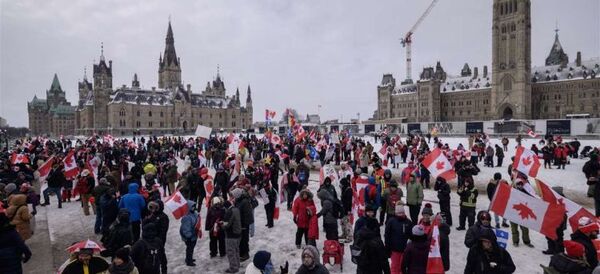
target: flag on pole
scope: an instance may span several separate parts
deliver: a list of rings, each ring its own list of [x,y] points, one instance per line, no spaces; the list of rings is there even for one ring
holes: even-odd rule
[[[513,167],[514,169],[523,173],[531,177],[536,177],[539,169],[541,165],[538,156],[532,151],[521,146],[519,146],[516,151],[514,161]]]
[[[578,222],[581,217],[587,217],[593,220],[596,219],[595,215],[580,205],[562,196],[540,180],[536,179],[537,186],[540,192],[541,199],[552,204],[564,205],[569,223],[573,231],[577,230],[578,226]]]
[[[74,154],[74,150],[70,150],[66,157],[63,160],[64,165],[64,169],[63,173],[67,179],[72,178],[74,178],[78,173],[79,175],[79,170]]]
[[[447,180],[455,179],[456,173],[452,165],[446,156],[442,152],[439,148],[436,148],[424,158],[422,163],[431,173],[432,178],[435,178],[439,176]]]
[[[46,178],[51,170],[55,160],[54,156],[52,156],[44,163],[40,166],[39,166],[37,170],[39,173],[39,181],[41,182],[45,181]]]
[[[432,225],[430,245],[428,258],[427,263],[427,269],[426,273],[431,274],[444,274],[444,268],[440,250],[439,224],[441,223],[441,215],[438,213],[434,219]]]
[[[541,233],[554,240],[557,239],[556,229],[561,225],[565,211],[565,207],[555,203],[553,204],[531,196],[511,187],[508,184],[502,183],[498,185],[495,195],[490,205],[490,210],[506,219],[510,221]]]
[[[168,212],[171,212],[175,218],[175,219],[179,219],[188,213],[188,209],[189,211],[187,201],[179,191],[177,191],[166,200],[164,205]]]

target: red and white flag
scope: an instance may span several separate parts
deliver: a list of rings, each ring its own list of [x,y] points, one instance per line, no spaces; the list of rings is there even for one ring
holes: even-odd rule
[[[328,164],[320,168],[320,184],[322,185],[325,179],[325,178],[329,177],[331,179],[332,183],[335,183],[339,181],[338,175],[335,169],[332,165]]]
[[[94,157],[92,158],[86,162],[85,167],[87,169],[93,174],[94,178],[97,178],[98,174],[98,169],[101,160],[97,157]]]
[[[531,137],[534,138],[536,138],[538,136],[533,130],[529,130],[527,134]]]
[[[179,219],[188,213],[188,206],[187,201],[179,191],[178,191],[172,195],[165,201],[164,205],[166,210],[170,212],[171,212],[176,219]]]
[[[514,169],[527,175],[531,177],[536,177],[540,166],[540,162],[538,156],[532,151],[521,146],[519,146],[516,151],[514,158],[513,167]]]
[[[11,164],[14,165],[21,163],[25,164],[29,164],[31,162],[26,154],[21,154],[13,153],[11,156]]]
[[[79,170],[75,157],[74,153],[75,154],[74,150],[70,150],[63,160],[64,165],[64,169],[63,173],[67,179],[72,178],[74,178],[78,173],[79,175]]]
[[[436,148],[424,158],[422,163],[431,173],[432,178],[435,178],[439,176],[447,180],[447,181],[456,178],[456,173],[452,165],[448,159],[440,149]]]
[[[549,238],[556,240],[557,238],[556,229],[561,225],[565,211],[565,207],[555,203],[549,203],[540,199],[531,196],[511,187],[505,183],[498,184],[495,195],[490,205],[490,210],[506,219],[510,221],[541,233]]]
[[[204,151],[200,150],[198,152],[199,166],[201,167],[205,167],[207,162],[207,160],[204,154]]]
[[[55,160],[54,156],[52,156],[44,163],[42,165],[38,167],[37,171],[38,171],[40,175],[39,180],[41,182],[45,181],[46,178],[51,170]]]
[[[280,145],[281,143],[281,139],[279,135],[272,133],[271,135],[270,142],[275,145]]]
[[[565,206],[566,214],[570,225],[573,231],[577,230],[578,226],[578,222],[581,217],[587,217],[593,220],[596,219],[595,215],[580,205],[562,196],[556,192],[551,188],[540,180],[536,179],[537,184],[539,189],[542,200],[543,200],[552,204],[553,203]]]
[[[432,225],[430,246],[427,264],[427,269],[426,274],[444,274],[444,268],[440,250],[439,227],[442,218],[440,214],[437,214],[433,221]]]
[[[352,186],[354,190],[353,209],[353,214],[356,213],[358,217],[364,216],[365,211],[365,193],[364,195],[365,190],[368,185],[368,181],[369,177],[365,174],[361,174],[355,181],[355,185]]]
[[[387,155],[387,148],[388,146],[386,142],[381,148],[380,147],[379,154],[381,154],[385,159]]]
[[[241,158],[238,154],[234,160],[234,164],[232,172],[231,171],[230,182],[231,182],[237,179],[241,173]]]
[[[203,174],[202,177],[204,181],[204,186],[206,193],[206,198],[205,196],[206,204],[207,208],[209,208],[210,199],[211,199],[214,188],[214,184],[213,177],[207,174]]]

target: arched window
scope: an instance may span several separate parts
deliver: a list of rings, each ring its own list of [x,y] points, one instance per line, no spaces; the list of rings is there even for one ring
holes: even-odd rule
[[[138,118],[140,115],[140,111],[138,110],[136,114]]]
[[[511,90],[512,88],[512,82],[510,78],[511,77],[505,77],[505,79],[503,81],[503,86],[505,91],[507,90]]]
[[[149,117],[152,117],[152,111],[149,111],[148,114]]]

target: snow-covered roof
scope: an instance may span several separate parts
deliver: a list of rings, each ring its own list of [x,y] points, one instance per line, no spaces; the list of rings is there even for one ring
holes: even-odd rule
[[[172,105],[172,100],[171,96],[169,92],[164,90],[146,90],[140,89],[122,88],[115,91],[115,93],[111,95],[111,102],[108,104],[119,103],[133,104],[146,105]]]
[[[205,95],[199,94],[192,94],[192,99],[191,97],[192,105],[203,107],[206,108],[227,108],[231,102],[231,98],[226,97],[214,96]]]
[[[538,83],[567,80],[571,80],[593,78],[600,74],[600,58],[596,57],[581,62],[581,66],[577,66],[575,62],[568,63],[563,69],[560,65],[542,66],[532,68],[532,82]]]
[[[396,86],[392,92],[392,95],[398,95],[410,93],[413,93],[417,91],[417,84],[406,84],[402,85]]]
[[[486,78],[480,77],[474,78],[471,76],[448,76],[444,82],[440,86],[440,93],[451,92],[464,91],[471,90],[486,89],[491,87],[491,76],[489,73]]]

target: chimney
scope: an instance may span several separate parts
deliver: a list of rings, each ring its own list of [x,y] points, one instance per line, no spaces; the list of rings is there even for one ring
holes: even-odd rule
[[[477,79],[478,77],[478,67],[474,67],[473,74],[473,79]]]
[[[483,69],[483,73],[482,78],[487,78],[488,74],[488,70],[487,66],[484,66]]]
[[[576,66],[579,67],[581,66],[581,53],[579,50],[577,53],[576,62]]]

